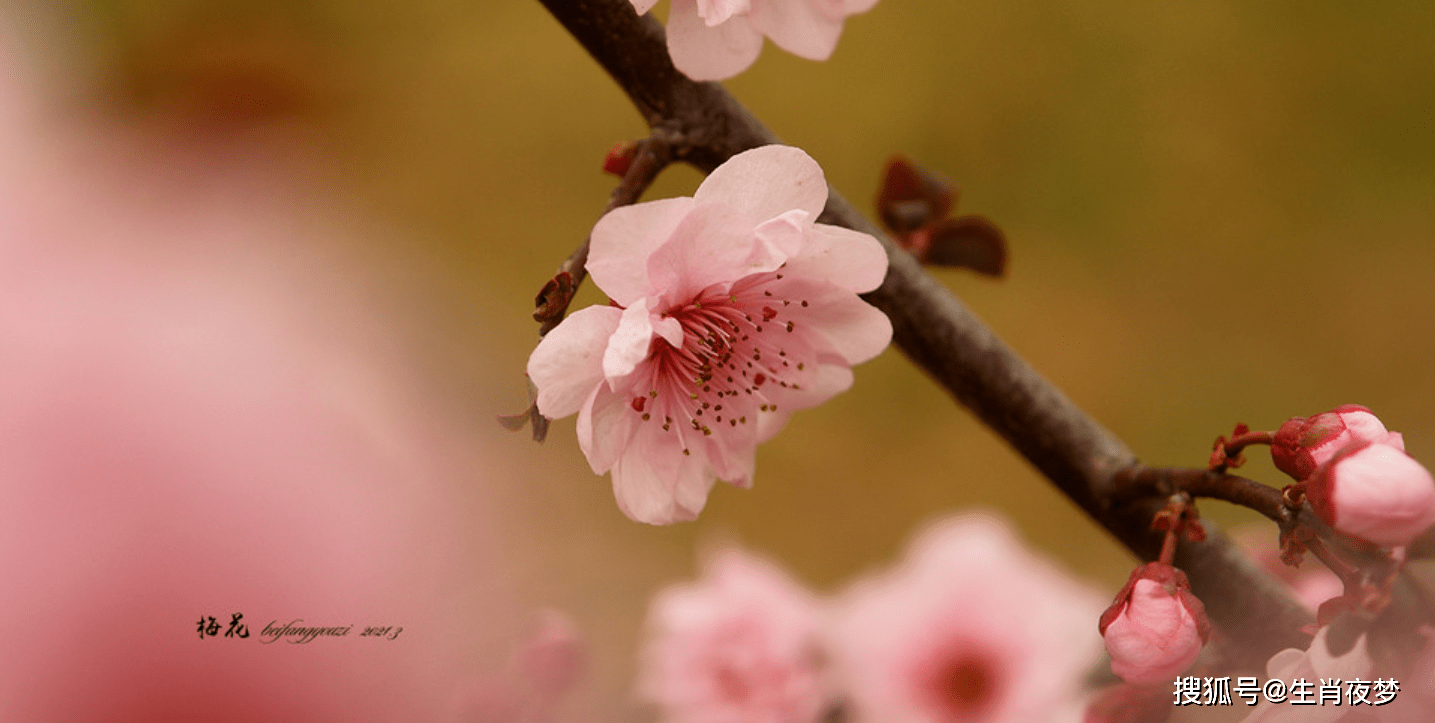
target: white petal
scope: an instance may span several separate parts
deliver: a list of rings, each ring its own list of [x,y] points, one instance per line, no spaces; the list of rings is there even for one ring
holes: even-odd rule
[[[673,0],[667,24],[667,43],[674,66],[691,79],[697,81],[723,80],[734,76],[751,66],[761,52],[763,36],[754,29],[746,16],[735,16],[717,25],[711,27],[700,17],[696,0]]]
[[[647,358],[654,334],[648,300],[641,299],[621,313],[620,322],[609,338],[602,362],[603,376],[608,380],[610,388],[616,389],[618,381],[628,375]]]
[[[659,431],[657,427],[640,428],[625,452],[612,469],[612,480],[616,500],[624,514],[636,521],[657,525],[695,519],[705,503],[706,495],[714,480],[709,472],[701,449],[684,456],[677,436]]]
[[[693,195],[698,202],[717,201],[733,207],[751,228],[794,209],[806,211],[813,220],[820,215],[827,201],[828,188],[820,166],[801,149],[779,145],[771,145],[749,150],[734,156],[711,173]]]
[[[691,197],[679,197],[620,207],[604,215],[592,229],[589,256],[586,266],[596,285],[613,300],[626,307],[651,293],[647,275],[648,260],[655,250],[665,244],[695,203]]]
[[[806,0],[771,0],[755,4],[749,16],[754,27],[780,47],[795,55],[812,60],[826,60],[834,50],[842,31],[843,23],[840,17],[833,17],[813,3]]]
[[[592,306],[573,313],[544,337],[531,355],[527,367],[527,373],[538,390],[537,404],[540,412],[551,418],[561,418],[577,412],[603,378],[603,357],[609,338],[618,325],[622,313],[614,307]]]
[[[825,224],[814,224],[808,234],[808,241],[797,256],[788,260],[787,272],[795,277],[807,277],[825,280],[841,288],[858,293],[865,293],[878,287],[884,279],[888,268],[888,259],[882,245],[870,235],[844,228]]]
[[[607,386],[600,383],[583,405],[577,421],[577,433],[579,444],[595,474],[607,473],[627,449],[642,423],[640,414],[631,407],[631,400],[628,394],[612,391]]]

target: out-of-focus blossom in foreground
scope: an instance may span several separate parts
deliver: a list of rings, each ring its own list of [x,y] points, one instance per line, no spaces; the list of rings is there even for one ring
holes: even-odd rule
[[[1384,424],[1368,408],[1358,405],[1343,405],[1331,411],[1305,417],[1294,417],[1283,423],[1274,436],[1271,447],[1273,461],[1276,467],[1298,480],[1304,480],[1348,445],[1360,442],[1382,442],[1403,450],[1403,437],[1398,433],[1388,432]]]
[[[667,34],[669,52],[676,68],[695,81],[722,80],[736,75],[751,66],[761,52],[764,35],[789,53],[811,60],[826,60],[834,50],[847,16],[869,11],[878,0],[673,0],[668,17]],[[641,15],[657,4],[657,0],[631,0],[634,7]]]
[[[829,701],[821,665],[817,607],[813,599],[775,566],[741,551],[728,548],[711,559],[700,582],[663,590],[652,603],[648,623],[650,637],[642,653],[638,693],[661,709],[662,719],[670,723],[811,723],[819,719]]]
[[[1191,593],[1189,582],[1183,572],[1164,563],[1152,562],[1137,568],[1099,622],[1099,628],[1112,661],[1112,671],[1127,682],[1140,684],[1172,679],[1195,661],[1209,636],[1211,627],[1201,602]]]
[[[1023,548],[1004,524],[980,515],[949,520],[932,527],[919,536],[900,567],[854,585],[839,603],[832,646],[839,668],[841,686],[855,722],[910,723],[1054,721],[1081,719],[1080,680],[1094,663],[1102,646],[1092,622],[1104,607],[1096,594]]]
[[[445,720],[449,723],[546,723],[557,719],[557,705],[585,673],[588,652],[575,623],[565,614],[552,609],[539,611],[535,628],[516,648],[508,669],[501,671],[485,670],[476,673],[455,691]]]
[[[537,408],[551,419],[578,413],[578,440],[595,474],[611,471],[618,506],[632,519],[657,525],[696,518],[717,478],[745,487],[751,484],[757,444],[775,435],[794,410],[816,406],[852,385],[851,365],[876,357],[891,341],[891,321],[856,295],[880,285],[888,263],[880,244],[870,235],[814,222],[827,201],[828,189],[819,165],[799,148],[772,145],[738,154],[710,174],[691,197],[674,198],[618,208],[604,216],[593,229],[587,269],[615,305],[593,306],[572,314],[542,340],[529,359],[527,372],[538,390]]]
[[[1362,442],[1347,447],[1315,471],[1305,490],[1314,510],[1338,532],[1386,547],[1406,545],[1435,525],[1435,478],[1420,464],[1398,447],[1379,442]]]
[[[485,579],[489,591],[504,588],[484,519],[443,491],[445,480],[477,489],[475,461],[449,433],[450,420],[416,382],[396,328],[316,244],[336,230],[306,203],[305,184],[274,170],[272,148],[254,136],[146,138],[104,125],[62,132],[0,43],[0,471],[0,577],[0,617],[11,622],[0,659],[0,710],[15,721],[307,721],[432,720],[457,682],[450,670],[475,653],[476,633],[499,613],[498,603],[450,590],[458,571]],[[344,636],[281,637],[271,626],[347,628]],[[360,635],[367,627],[384,627],[394,638]]]
[[[1297,679],[1302,679],[1317,687],[1323,679],[1327,681],[1338,679],[1343,682],[1358,679],[1370,682],[1373,668],[1364,637],[1360,638],[1351,650],[1340,656],[1331,656],[1326,642],[1329,626],[1315,634],[1308,650],[1286,649],[1272,657],[1267,664],[1265,680],[1280,680],[1285,688]],[[1372,715],[1378,710],[1372,706],[1293,705],[1286,702],[1274,703],[1261,698],[1256,708],[1242,723],[1332,723],[1351,713],[1362,716]]]

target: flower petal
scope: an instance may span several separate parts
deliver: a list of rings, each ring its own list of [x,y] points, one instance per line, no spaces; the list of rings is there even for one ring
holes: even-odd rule
[[[611,388],[616,389],[617,381],[630,374],[647,358],[654,334],[649,299],[641,299],[621,312],[620,323],[610,336],[602,361],[602,371]]]
[[[603,379],[603,355],[609,339],[618,326],[621,313],[617,308],[593,306],[575,312],[547,334],[531,354],[526,371],[538,390],[537,404],[540,412],[551,418],[560,418],[576,413]]]
[[[641,15],[647,13],[657,2],[657,0],[630,0],[637,14]]]
[[[631,407],[629,395],[623,392],[617,392],[600,383],[584,403],[577,421],[577,435],[579,444],[595,474],[607,473],[628,448],[641,422],[640,416]]]
[[[746,16],[737,16],[710,28],[699,14],[696,0],[672,0],[667,26],[667,40],[670,55],[675,67],[691,79],[697,81],[723,80],[734,76],[751,66],[761,52],[763,37],[751,24]]]
[[[640,298],[650,295],[651,289],[647,276],[648,260],[655,250],[665,243],[694,205],[693,198],[682,197],[660,200],[616,208],[603,216],[591,231],[590,253],[586,266],[596,285],[618,304],[627,307]]]
[[[820,166],[807,154],[797,147],[770,145],[749,150],[734,156],[710,174],[694,193],[697,202],[716,201],[731,205],[752,228],[794,209],[806,211],[814,221],[819,216],[827,202],[828,188]]]
[[[807,243],[806,229],[811,226],[811,214],[800,209],[793,209],[768,220],[757,226],[754,232],[755,243],[748,261],[755,268],[766,270],[776,269],[803,249]]]
[[[865,13],[875,6],[878,0],[845,0],[844,5],[844,9],[847,15]]]
[[[677,436],[656,431],[655,426],[640,429],[612,469],[613,489],[620,509],[632,520],[657,525],[695,519],[705,503],[707,494],[716,479],[708,472],[706,461],[700,449],[684,456]]]
[[[841,288],[857,293],[865,293],[878,287],[884,279],[888,268],[888,259],[881,243],[868,234],[825,224],[814,224],[808,234],[808,241],[799,254],[789,259],[787,271],[792,275],[823,279]]]
[[[841,17],[832,17],[814,3],[806,0],[755,3],[749,16],[753,27],[780,47],[798,56],[812,60],[826,60],[831,56],[841,34],[843,25]]]
[[[826,283],[809,279],[795,278],[795,274],[779,283],[780,293],[789,298],[802,298],[810,303],[797,316],[797,326],[810,334],[817,334],[826,342],[825,346],[840,355],[851,365],[866,361],[878,355],[890,344],[892,333],[891,321],[884,314],[851,292]]]
[[[654,252],[648,261],[648,276],[655,289],[661,289],[664,309],[687,304],[702,290],[715,284],[728,283],[754,272],[770,270],[759,265],[755,269],[750,259],[755,240],[752,226],[746,224],[731,207],[722,203],[700,202],[680,223],[669,241]]]

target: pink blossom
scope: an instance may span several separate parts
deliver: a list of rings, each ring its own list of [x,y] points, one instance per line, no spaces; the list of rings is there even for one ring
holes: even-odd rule
[[[1408,544],[1435,524],[1435,480],[1425,468],[1399,448],[1388,444],[1366,442],[1347,447],[1315,472],[1305,490],[1314,510],[1335,529],[1350,536],[1388,547]]]
[[[1024,549],[1004,524],[987,516],[973,515],[940,522],[918,537],[899,568],[855,584],[839,603],[832,641],[833,652],[854,721],[878,723],[945,723],[952,721],[1011,723],[1029,721],[1080,720],[1079,681],[1094,663],[1101,646],[1092,622],[1103,608],[1098,595]]]
[[[674,198],[614,209],[593,228],[588,271],[614,304],[580,309],[547,335],[529,358],[528,374],[538,389],[538,409],[551,419],[578,413],[577,435],[594,473],[611,472],[618,505],[631,519],[660,525],[697,517],[716,478],[744,487],[751,483],[756,445],[777,433],[793,410],[815,406],[852,385],[851,365],[878,355],[891,339],[890,321],[856,295],[879,286],[886,272],[886,255],[870,235],[814,222],[827,200],[827,187],[819,166],[800,149],[769,145],[739,154],[714,171],[691,197]]]
[[[355,284],[355,269],[319,249],[343,232],[312,195],[313,181],[284,171],[287,145],[257,131],[243,137],[141,137],[132,129],[81,126],[81,121],[49,110],[41,97],[7,97],[30,89],[0,43],[0,305],[0,573],[0,618],[11,621],[0,660],[0,707],[7,721],[296,721],[433,720],[452,685],[452,661],[481,651],[477,634],[495,618],[504,580],[486,520],[482,473],[470,465],[472,440],[448,432],[459,424],[427,393],[401,342],[404,330]],[[350,626],[349,634],[298,643],[264,631],[293,621],[299,626]],[[483,595],[456,594],[457,571],[486,580]],[[359,637],[367,625],[399,628],[393,641]],[[199,622],[213,617],[219,635],[201,638]]]
[[[701,581],[664,590],[654,599],[649,615],[650,638],[643,651],[639,679],[639,694],[661,708],[663,720],[676,723],[808,723],[818,720],[829,700],[819,663],[817,606],[813,599],[774,565],[735,549],[720,552],[709,564]]]
[[[1398,433],[1390,433],[1379,419],[1365,407],[1358,405],[1343,405],[1331,411],[1307,417],[1294,417],[1282,424],[1276,433],[1272,445],[1272,456],[1276,467],[1298,480],[1304,480],[1342,449],[1351,443],[1380,441],[1403,450],[1403,437]]]
[[[736,75],[750,66],[760,54],[764,35],[788,52],[810,60],[825,60],[832,54],[842,30],[845,17],[869,11],[878,0],[673,0],[668,18],[667,33],[669,51],[676,68],[694,80],[722,80]],[[638,13],[646,13],[658,0],[631,0]]]
[[[1137,568],[1112,605],[1102,617],[1099,625],[1115,674],[1130,683],[1151,683],[1170,679],[1188,668],[1196,660],[1210,633],[1210,624],[1205,615],[1202,603],[1191,593],[1189,583],[1183,572],[1164,563],[1152,562]]]

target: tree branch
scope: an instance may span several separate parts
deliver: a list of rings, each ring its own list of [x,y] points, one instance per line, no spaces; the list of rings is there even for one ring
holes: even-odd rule
[[[1038,374],[935,279],[833,190],[820,220],[867,233],[881,240],[891,261],[884,285],[863,297],[891,318],[895,344],[915,363],[1009,443],[1074,502],[1142,559],[1153,560],[1159,553],[1163,537],[1149,528],[1153,517],[1167,501],[1158,495],[1114,502],[1115,475],[1139,465],[1133,452]],[[708,172],[736,153],[781,141],[717,84],[692,82],[671,65],[661,26],[650,16],[637,16],[628,0],[539,0],[614,78],[654,130],[662,130],[674,139],[673,156]],[[1213,620],[1238,647],[1228,651],[1240,665],[1259,668],[1270,655],[1288,647],[1306,647],[1310,638],[1299,630],[1313,619],[1274,580],[1258,569],[1222,535],[1213,530],[1205,542],[1182,544],[1175,563],[1185,570]]]

